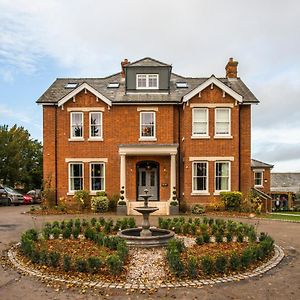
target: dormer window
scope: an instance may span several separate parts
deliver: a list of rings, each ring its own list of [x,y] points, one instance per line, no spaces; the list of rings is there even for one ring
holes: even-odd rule
[[[137,74],[136,77],[136,88],[139,89],[158,89],[159,87],[159,75],[157,74]]]

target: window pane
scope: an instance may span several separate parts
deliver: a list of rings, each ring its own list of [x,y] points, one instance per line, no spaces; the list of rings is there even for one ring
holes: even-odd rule
[[[82,190],[83,188],[83,181],[82,164],[70,164],[70,189],[71,191],[78,190]]]
[[[90,129],[91,137],[100,137],[102,136],[101,131],[101,124],[102,114],[100,112],[90,113]]]
[[[140,180],[141,186],[146,186],[146,173],[147,172],[143,171],[141,172],[140,173]]]
[[[193,134],[196,135],[198,134],[199,135],[207,134],[207,123],[194,123],[193,130]]]
[[[138,75],[138,81],[137,86],[140,87],[146,87],[146,75],[140,75],[142,74]]]
[[[158,76],[156,75],[149,75],[148,78],[148,85],[150,88],[153,87],[158,87]]]
[[[216,134],[229,134],[229,123],[223,123],[217,122],[216,125]]]
[[[216,112],[216,118],[217,122],[229,122],[229,109],[217,109]]]
[[[216,163],[216,171],[215,169],[216,175],[215,181],[216,183],[216,190],[229,190],[229,163],[225,162],[219,162],[221,163]]]
[[[72,113],[71,116],[71,121],[72,133],[72,137],[82,137],[82,117],[83,117],[82,113]]]
[[[148,113],[141,113],[141,136],[152,137],[154,137],[154,113],[150,112],[146,112]]]
[[[208,134],[207,129],[207,109],[205,108],[196,108],[198,109],[193,109],[193,135],[206,135]]]
[[[206,122],[207,120],[207,113],[206,109],[194,109],[194,121],[199,121],[197,122],[201,121],[204,122],[202,121]]]
[[[155,173],[153,170],[150,174],[150,186],[155,186]]]
[[[193,190],[198,191],[206,191],[207,189],[207,163],[205,162],[200,163],[202,162],[196,163],[197,162],[193,163]]]

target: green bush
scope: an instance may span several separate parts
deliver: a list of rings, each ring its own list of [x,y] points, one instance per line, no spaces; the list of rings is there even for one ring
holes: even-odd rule
[[[245,269],[251,264],[253,257],[252,250],[250,248],[246,248],[246,250],[245,248],[241,254],[240,260],[242,268],[246,268]]]
[[[204,243],[204,240],[202,235],[198,235],[200,236],[197,236],[195,242],[196,240],[196,244],[201,245],[205,244]]]
[[[242,243],[244,239],[244,238],[243,234],[239,233],[237,236],[237,242]]]
[[[116,210],[119,198],[119,195],[116,194],[111,196],[108,199],[109,203],[108,201],[108,210],[112,212],[115,212]]]
[[[206,232],[207,233],[203,233],[202,237],[203,235],[203,238],[204,243],[209,243],[210,241],[210,235]]]
[[[37,241],[38,239],[38,234],[37,230],[33,229],[29,229],[31,230],[27,230],[25,233],[28,238],[33,241]]]
[[[199,204],[196,204],[192,206],[191,210],[192,214],[201,214],[205,213],[205,208],[204,206]]]
[[[28,238],[29,237],[25,234],[23,234],[21,238],[21,249],[24,254],[25,255],[29,257],[30,257],[32,253],[34,250],[34,245],[32,240]]]
[[[99,257],[90,257],[87,259],[87,263],[88,271],[93,274],[94,274],[98,272],[102,264],[102,263]]]
[[[63,238],[65,239],[69,239],[71,235],[72,232],[70,228],[69,227],[65,227],[62,234],[63,234]]]
[[[66,222],[66,227],[70,228],[71,230],[72,228],[74,223],[73,219],[71,219]]]
[[[80,233],[80,228],[76,226],[73,230],[72,233],[74,239],[77,239]]]
[[[233,236],[231,232],[227,232],[226,237],[228,243],[232,242]]]
[[[75,267],[78,272],[87,272],[87,261],[85,259],[79,258],[77,259],[76,259],[75,263]]]
[[[92,197],[91,202],[91,208],[93,211],[100,212],[100,213],[107,212],[109,207],[109,202],[107,196],[103,195],[104,196],[98,196]]]
[[[88,191],[82,190],[78,190],[80,191],[76,191],[74,195],[74,199],[80,204],[82,208],[88,208],[90,205],[90,196]]]
[[[125,242],[123,241],[119,241],[117,245],[117,253],[121,260],[122,261],[124,262],[126,259],[128,255],[128,253],[129,251],[127,246]]]
[[[194,278],[197,277],[198,273],[198,266],[197,259],[193,256],[189,256],[188,258],[187,267],[188,275],[190,278]]]
[[[136,227],[136,223],[134,218],[132,217],[131,216],[128,220],[128,228],[135,228]]]
[[[234,250],[230,256],[229,263],[229,265],[231,270],[234,271],[238,270],[240,266],[240,259],[238,255]]]
[[[58,252],[50,252],[49,255],[49,262],[52,267],[57,267],[59,264],[60,257],[60,253]]]
[[[214,271],[214,262],[212,258],[213,257],[211,257],[207,255],[207,256],[202,257],[201,262],[201,268],[204,274],[209,275],[211,275]]]
[[[216,242],[218,243],[222,243],[223,241],[223,235],[222,235],[219,233],[217,233],[215,237]]]
[[[51,228],[47,227],[44,227],[42,231],[42,234],[45,240],[48,240],[50,237],[51,232]]]
[[[40,252],[36,250],[34,250],[31,252],[30,259],[32,263],[39,263],[40,259]]]
[[[185,250],[185,246],[183,241],[179,239],[171,239],[168,243],[168,245],[167,250],[170,251],[175,249],[178,250],[179,253],[181,253]]]
[[[108,234],[112,232],[113,222],[112,220],[107,220],[109,221],[105,222],[104,227],[104,231],[107,235]]]
[[[91,225],[94,227],[95,227],[97,220],[94,216],[90,221]]]
[[[60,225],[58,221],[54,221],[52,224],[52,228],[56,228],[54,227],[60,228]]]
[[[216,258],[215,265],[216,272],[221,273],[225,273],[227,269],[228,262],[227,257],[223,255],[220,255]]]
[[[46,250],[42,250],[40,253],[39,263],[43,265],[47,265],[48,263],[48,254]]]
[[[71,261],[71,257],[67,255],[64,255],[63,260],[63,268],[65,272],[69,272],[70,271],[72,266]]]
[[[189,209],[187,204],[186,201],[182,200],[179,202],[179,211],[182,213],[186,213],[188,210]]]
[[[96,239],[96,231],[92,228],[91,227],[87,227],[84,233],[85,238],[91,240],[91,241],[95,241]]]
[[[75,221],[75,223],[74,223],[76,228],[80,228],[81,224],[80,218],[79,220],[78,217]]]
[[[180,253],[177,248],[174,248],[167,251],[167,258],[171,272],[177,276],[181,276],[184,272],[184,267],[183,262],[182,262],[180,257]]]
[[[107,265],[111,274],[114,275],[114,276],[119,274],[122,270],[122,262],[118,255],[114,254],[107,257],[106,262]]]
[[[209,228],[210,226],[211,228],[214,223],[214,219],[212,218],[211,217],[208,221]]]
[[[225,207],[225,210],[239,210],[241,206],[242,200],[242,193],[240,192],[221,192],[220,194],[221,200],[223,203]]]

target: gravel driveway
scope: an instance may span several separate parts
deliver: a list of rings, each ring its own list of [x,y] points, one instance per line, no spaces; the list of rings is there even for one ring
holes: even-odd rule
[[[284,249],[286,256],[279,266],[265,274],[262,277],[249,279],[238,282],[222,284],[209,287],[195,288],[160,289],[157,291],[151,291],[145,294],[137,292],[131,293],[127,291],[110,289],[102,290],[87,290],[83,295],[81,290],[77,288],[53,287],[34,278],[27,276],[21,276],[16,270],[6,269],[1,263],[0,270],[0,300],[20,299],[24,300],[45,299],[158,299],[212,299],[216,300],[227,299],[300,299],[300,223],[292,223],[264,220],[259,220],[258,227],[258,231],[263,231],[267,232],[275,239],[276,243]],[[34,217],[22,213],[30,208],[24,206],[17,207],[0,207],[0,250],[2,251],[8,248],[11,243],[18,241],[22,232],[29,228],[35,227],[40,228],[46,221],[60,220],[70,218],[75,216],[46,216]],[[241,220],[253,224],[258,222],[257,220]],[[157,221],[157,217],[153,217],[151,221],[154,226]],[[141,222],[141,218],[137,218],[137,223]]]

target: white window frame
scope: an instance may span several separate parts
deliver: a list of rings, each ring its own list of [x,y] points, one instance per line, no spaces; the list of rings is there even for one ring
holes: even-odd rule
[[[214,184],[215,194],[219,194],[220,192],[227,191],[231,191],[231,163],[230,161],[220,160],[219,161],[215,161],[214,170]],[[217,176],[216,167],[218,163],[227,163],[228,165],[228,189],[224,190],[217,190],[216,188]]]
[[[151,73],[149,74],[136,74],[136,89],[148,89],[146,90],[153,89],[159,89],[159,74],[155,74]],[[146,85],[145,87],[141,86],[139,86],[138,82],[139,76],[145,76],[146,78]],[[149,84],[149,79],[151,76],[155,76],[157,81],[157,86],[153,87],[154,86],[150,87]]]
[[[91,194],[96,194],[96,193],[101,191],[105,191],[105,163],[102,161],[98,161],[96,162],[90,162],[89,165],[89,176],[90,186],[90,190]],[[96,165],[95,164],[103,165],[103,185],[103,189],[101,190],[93,190],[92,187],[92,165]],[[96,177],[98,178],[102,178],[102,177]]]
[[[231,138],[231,108],[225,107],[221,107],[219,108],[215,108],[215,120],[214,124],[215,138]],[[228,132],[227,134],[217,133],[217,123],[221,123],[222,122],[218,122],[217,117],[217,112],[221,110],[225,110],[228,111],[229,116],[228,127]]]
[[[139,140],[142,141],[156,141],[156,112],[150,111],[141,111],[140,114],[140,136]],[[142,133],[142,116],[143,114],[147,114],[149,113],[153,114],[153,132],[153,136],[143,136]]]
[[[83,162],[79,162],[75,161],[73,162],[69,162],[68,165],[68,195],[74,195],[76,191],[79,191],[77,190],[71,190],[71,164],[72,165],[76,164],[77,165],[81,165],[82,167],[82,190],[84,190],[84,164]],[[75,178],[74,175],[72,178]]]
[[[209,138],[209,109],[207,108],[193,108],[192,111],[192,138]],[[194,129],[195,123],[205,123],[201,121],[196,121],[195,118],[195,111],[197,111],[198,110],[205,110],[206,112],[206,133],[202,134],[196,134],[194,133]]]
[[[263,171],[254,171],[254,186],[257,187],[263,187],[263,179],[264,175],[263,177]],[[257,174],[260,173],[261,175],[261,184],[259,185],[256,184],[256,174]]]
[[[192,166],[192,194],[208,194],[209,180],[209,166],[208,161],[193,161]],[[194,173],[194,165],[199,163],[203,163],[206,164],[206,189],[204,190],[196,190],[194,184],[194,177],[196,177]]]
[[[83,112],[77,111],[73,111],[75,112],[70,112],[70,140],[84,140],[84,116]],[[82,136],[73,136],[73,124],[72,122],[74,113],[75,114],[81,114],[82,118]]]
[[[89,140],[98,140],[102,141],[103,139],[103,113],[99,111],[93,111],[89,112]],[[95,124],[100,126],[100,135],[98,136],[92,136],[92,127],[91,118],[92,114],[94,114],[96,113],[100,115],[100,124]]]

